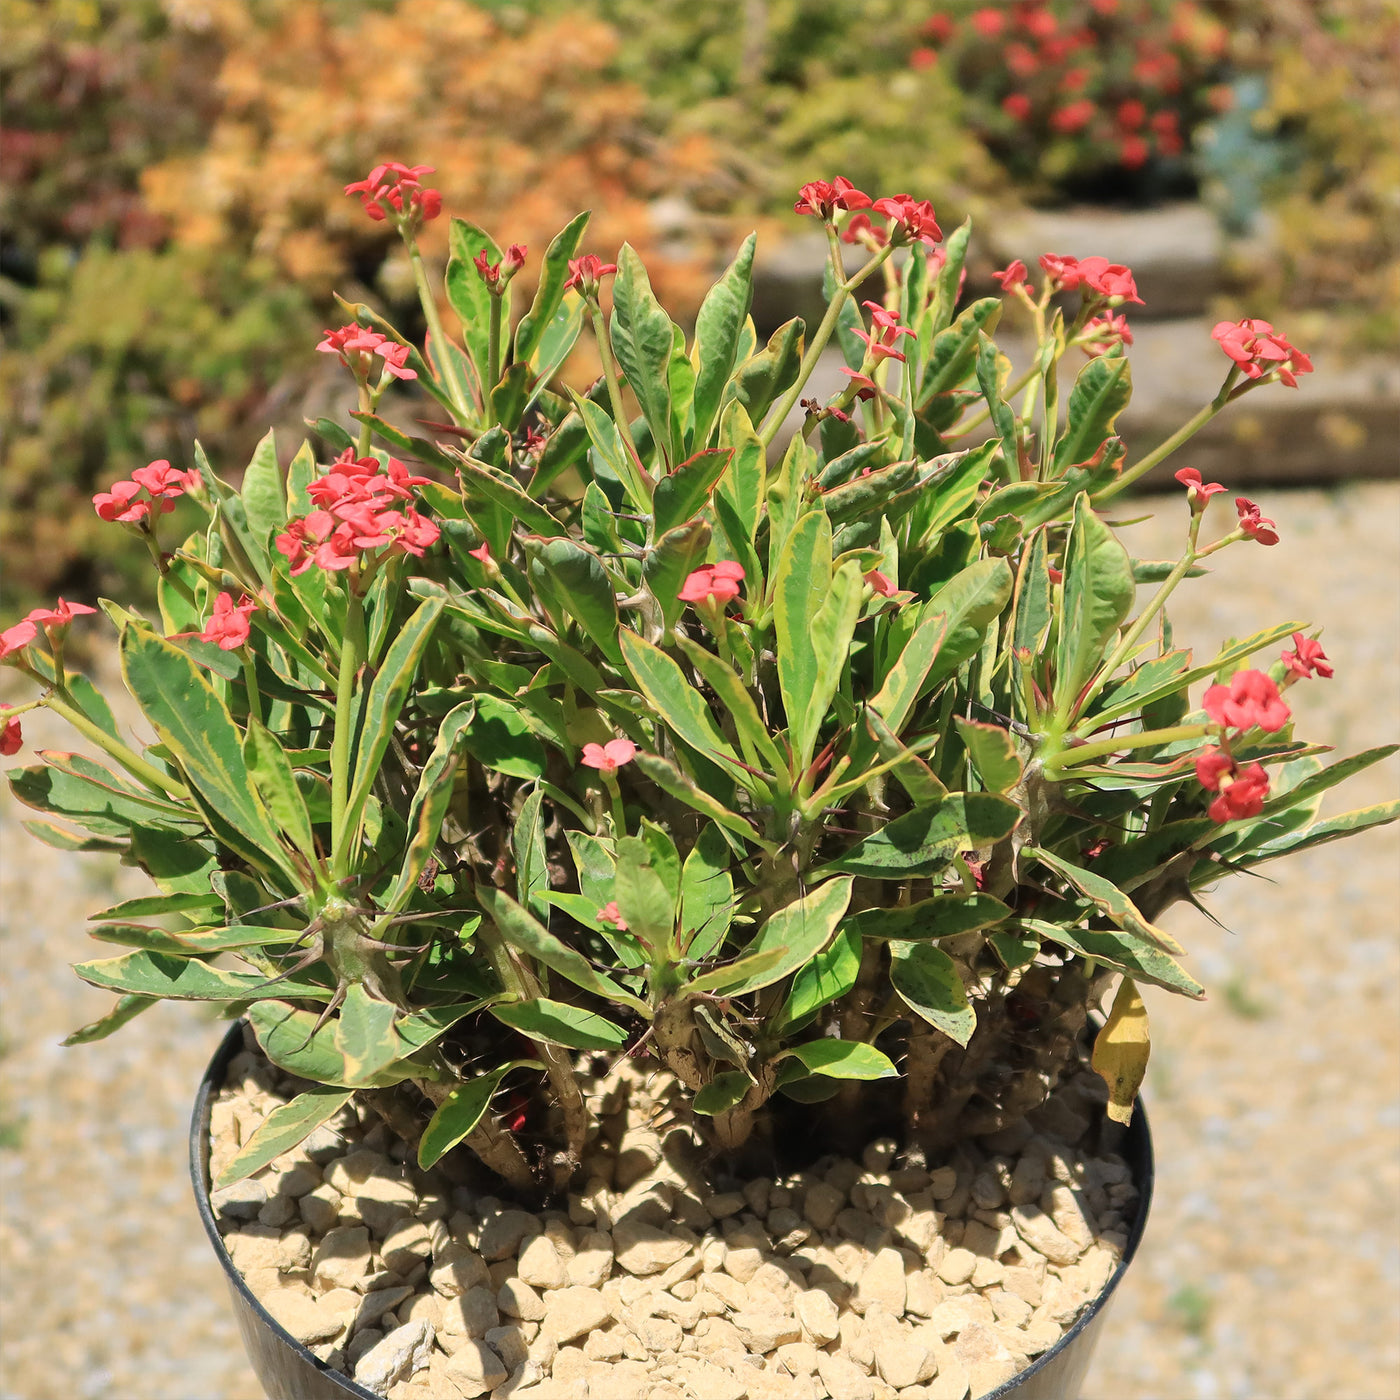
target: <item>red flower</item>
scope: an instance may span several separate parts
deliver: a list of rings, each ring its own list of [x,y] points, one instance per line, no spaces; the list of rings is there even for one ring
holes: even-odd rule
[[[1289,672],[1297,679],[1306,679],[1314,673],[1322,678],[1332,678],[1334,671],[1318,641],[1308,638],[1301,633],[1293,633],[1295,650],[1281,652],[1281,658]]]
[[[709,600],[722,604],[738,596],[745,573],[741,565],[734,561],[722,560],[713,565],[693,571],[687,578],[678,596],[683,601],[699,603]]]
[[[3,721],[3,729],[0,729],[0,756],[13,756],[22,746],[23,739],[20,719],[12,718]],[[10,707],[6,706],[0,706],[0,720],[7,713]]]
[[[90,606],[74,603],[69,603],[60,597],[54,609],[33,609],[24,620],[33,623],[37,626],[54,627],[67,627],[75,616],[94,614],[96,610]]]
[[[1212,495],[1227,490],[1223,485],[1216,483],[1204,483],[1198,470],[1191,468],[1184,468],[1175,473],[1175,479],[1188,489],[1188,500],[1193,510],[1203,510],[1206,503]]]
[[[1310,358],[1294,347],[1266,321],[1246,317],[1237,323],[1221,321],[1212,329],[1212,336],[1248,379],[1257,380],[1269,373],[1276,373],[1280,381],[1289,387],[1296,387],[1296,375],[1313,371]]]
[[[1044,254],[1039,259],[1039,265],[1049,278],[1054,288],[1073,291],[1079,287],[1081,278],[1078,259],[1068,255]]]
[[[1059,92],[1064,95],[1070,96],[1083,90],[1087,85],[1091,76],[1091,71],[1087,67],[1079,66],[1066,71],[1060,81],[1058,87]]]
[[[221,649],[227,651],[235,650],[245,644],[250,634],[250,614],[257,610],[257,603],[245,594],[236,606],[229,592],[220,592],[215,600],[212,614],[203,632],[199,634],[200,640],[216,644]]]
[[[617,273],[617,264],[605,263],[595,255],[585,255],[579,258],[570,259],[568,265],[570,275],[564,286],[566,290],[575,290],[587,298],[597,298],[601,278]]]
[[[872,207],[871,197],[859,190],[847,179],[837,176],[831,182],[821,181],[808,182],[799,188],[799,197],[794,206],[794,212],[801,215],[812,215],[825,220],[833,219],[836,209],[851,211]]]
[[[1047,39],[1057,32],[1057,24],[1055,16],[1045,8],[1036,8],[1022,13],[1019,18],[1024,31],[1041,40]]]
[[[1027,279],[1027,267],[1021,259],[1015,259],[1006,268],[999,271],[994,271],[991,275],[1000,285],[1004,291],[1009,291],[1014,287],[1025,283]]]
[[[477,559],[484,565],[491,563],[492,559],[488,543],[484,541],[478,549],[468,551],[469,555]]]
[[[899,325],[898,313],[888,311],[878,303],[866,300],[863,305],[872,312],[872,321],[879,333],[878,338],[862,330],[856,330],[852,333],[868,345],[868,359],[881,360],[889,357],[903,362],[906,356],[896,348],[899,335],[913,337],[912,329]]]
[[[918,47],[911,51],[909,57],[909,66],[916,71],[925,70],[936,65],[938,58],[937,51],[930,47]]]
[[[487,250],[483,248],[473,259],[473,263],[482,279],[490,290],[497,293],[501,292],[523,265],[526,259],[527,249],[525,245],[511,244],[501,260],[493,264],[488,262]]]
[[[1232,773],[1235,767],[1232,757],[1223,749],[1217,746],[1210,746],[1200,751],[1195,760],[1195,768],[1198,780],[1208,790],[1214,792],[1219,790],[1221,777],[1228,773]]]
[[[1005,17],[998,9],[984,8],[976,11],[970,17],[971,26],[984,39],[994,39],[1002,33],[1005,25]]]
[[[1136,135],[1128,135],[1119,142],[1119,161],[1125,169],[1132,170],[1141,168],[1149,160],[1150,148],[1146,140]]]
[[[1247,498],[1237,497],[1235,502],[1239,518],[1237,524],[1239,529],[1262,545],[1271,546],[1279,543],[1279,536],[1274,528],[1276,521],[1261,516],[1259,507]]]
[[[919,241],[932,248],[943,236],[930,201],[913,199],[906,192],[874,201],[873,207],[876,212],[886,215],[889,220],[888,231],[891,242],[898,244]]]
[[[100,518],[108,522],[136,523],[145,518],[149,511],[150,501],[134,499],[141,494],[141,488],[137,482],[124,480],[113,483],[110,491],[97,493],[92,498],[93,504]],[[173,509],[172,501],[169,509]]]
[[[954,25],[950,16],[945,13],[936,13],[923,22],[919,31],[923,36],[935,42],[944,42],[951,37],[954,31]]]
[[[627,931],[628,925],[621,916],[618,906],[615,901],[610,901],[596,912],[595,918],[598,922],[610,924],[615,928],[621,931]]]
[[[168,460],[160,459],[132,472],[132,482],[147,490],[152,498],[161,497],[171,498],[181,496],[191,485],[191,476],[197,478],[197,473],[182,472],[172,467]]]
[[[876,228],[865,213],[857,213],[847,221],[839,236],[841,240],[849,244],[872,243],[878,247],[883,247],[888,240],[884,230]]]
[[[1130,98],[1120,103],[1116,111],[1116,122],[1122,131],[1134,131],[1140,129],[1147,117],[1146,106],[1139,100],[1135,98]]]
[[[1069,135],[1078,133],[1092,120],[1097,110],[1095,103],[1089,98],[1080,98],[1055,111],[1050,118],[1050,126],[1056,132]]]
[[[629,762],[634,758],[637,751],[636,745],[627,739],[614,739],[603,745],[596,743],[587,743],[583,746],[581,761],[582,765],[609,773],[617,771],[618,767]]]
[[[879,387],[869,376],[862,373],[858,370],[843,366],[839,372],[851,378],[853,382],[859,386],[856,398],[864,400],[871,400],[879,394]]]
[[[893,582],[881,570],[873,569],[864,575],[864,579],[871,587],[875,594],[886,597],[896,596],[897,590]]]
[[[385,335],[351,323],[337,329],[324,331],[325,339],[315,348],[322,353],[336,353],[358,379],[366,378],[372,367],[368,356],[379,356],[383,361],[383,373],[401,380],[417,379],[416,371],[406,367],[410,349],[408,345],[395,342]]]
[[[1256,727],[1268,732],[1276,732],[1284,727],[1291,717],[1291,710],[1282,698],[1274,681],[1262,671],[1244,668],[1233,675],[1228,685],[1217,684],[1208,688],[1203,699],[1203,707],[1214,723],[1243,731]]]
[[[422,187],[421,176],[433,172],[434,167],[423,165],[410,167],[398,162],[386,162],[375,167],[365,179],[346,185],[343,193],[360,195],[365,213],[374,221],[384,221],[390,210],[404,215],[406,202],[412,222],[422,222],[437,217],[441,210],[441,195],[438,190]]]
[[[1023,93],[1012,93],[1003,99],[1001,106],[1002,110],[1015,121],[1025,121],[1031,114],[1033,105],[1031,99]]]
[[[1139,296],[1131,270],[1120,264],[1112,264],[1105,258],[1096,255],[1078,261],[1077,270],[1080,281],[1115,305],[1125,301],[1144,304]]]
[[[1269,780],[1262,766],[1256,762],[1241,770],[1227,752],[1217,747],[1208,747],[1194,760],[1198,779],[1206,790],[1220,794],[1209,806],[1209,815],[1214,820],[1221,823],[1259,814],[1269,789]]]
[[[1133,345],[1133,335],[1124,315],[1110,313],[1089,319],[1083,330],[1084,341],[1083,348],[1091,358],[1104,354],[1119,344],[1129,346]]]
[[[1024,43],[1012,42],[1005,47],[1003,60],[1008,70],[1018,77],[1024,78],[1032,76],[1040,68],[1040,60],[1032,49]],[[1029,109],[1029,99],[1025,98],[1027,109]]]
[[[0,632],[0,660],[22,650],[35,640],[38,630],[32,621],[25,619]]]

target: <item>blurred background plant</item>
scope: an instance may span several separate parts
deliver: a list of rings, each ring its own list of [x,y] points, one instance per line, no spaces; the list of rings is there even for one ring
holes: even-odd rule
[[[858,183],[932,197],[945,224],[1010,205],[1203,197],[1230,236],[1238,315],[1281,312],[1312,343],[1393,346],[1400,309],[1400,0],[1038,0],[990,5],[964,0],[472,0],[0,0],[4,189],[0,197],[0,364],[6,431],[0,475],[0,535],[7,609],[59,592],[83,598],[133,588],[89,504],[92,492],[155,457],[188,467],[194,436],[226,470],[246,458],[266,421],[282,424],[286,449],[339,388],[331,366],[310,352],[318,327],[340,323],[332,292],[374,303],[413,330],[411,276],[388,231],[366,224],[340,190],[386,156],[430,164],[448,207],[533,250],[577,208],[593,208],[589,250],[610,256],[625,237],[640,247],[671,306],[690,305],[735,228],[786,208],[802,180],[841,172]],[[427,227],[426,251],[441,258],[445,219]],[[535,257],[514,291],[528,296]]]

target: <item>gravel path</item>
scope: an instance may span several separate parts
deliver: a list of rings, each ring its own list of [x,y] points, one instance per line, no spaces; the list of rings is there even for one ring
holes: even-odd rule
[[[1149,998],[1157,1047],[1146,1090],[1158,1149],[1157,1197],[1144,1248],[1119,1295],[1084,1400],[1385,1400],[1400,1392],[1400,835],[1394,826],[1278,866],[1270,881],[1240,877],[1209,902],[1230,933],[1188,910],[1169,923],[1212,993],[1203,1006],[1161,994]],[[91,910],[144,889],[143,879],[107,860],[51,852],[17,829],[22,811],[0,798],[0,950],[6,962],[0,1136],[0,1400],[258,1400],[216,1267],[191,1204],[184,1163],[189,1103],[221,1028],[196,1006],[160,1005],[100,1046],[63,1050],[57,1040],[107,1009],[109,997],[76,980],[64,964],[94,955],[82,925]],[[1385,483],[1329,492],[1270,492],[1262,502],[1284,535],[1272,551],[1240,546],[1217,559],[1216,578],[1189,585],[1176,616],[1178,641],[1205,648],[1288,616],[1319,621],[1338,676],[1293,691],[1303,733],[1349,751],[1395,738],[1400,672],[1400,485]],[[1165,558],[1178,538],[1185,507],[1175,498],[1146,503],[1160,518],[1133,529],[1136,553]],[[1393,759],[1350,785],[1348,806],[1380,801],[1400,791],[1400,766]],[[25,727],[38,745],[68,746],[66,733],[36,720]]]

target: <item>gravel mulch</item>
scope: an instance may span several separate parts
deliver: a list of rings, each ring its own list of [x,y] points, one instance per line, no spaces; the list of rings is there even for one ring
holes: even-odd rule
[[[1187,909],[1168,922],[1211,992],[1205,1006],[1160,994],[1148,1000],[1157,1047],[1146,1090],[1158,1155],[1157,1193],[1144,1246],[1117,1297],[1084,1400],[1377,1400],[1400,1392],[1400,833],[1392,826],[1225,885],[1209,903],[1225,930]],[[78,981],[64,965],[94,955],[83,920],[102,904],[144,891],[141,877],[101,858],[66,855],[35,844],[17,826],[24,813],[6,797],[0,800],[0,952],[5,961],[3,1071],[0,1089],[0,1400],[258,1400],[216,1266],[191,1203],[184,1167],[188,1106],[222,1027],[197,1007],[160,1005],[98,1047],[61,1050],[60,1037],[106,1011],[110,998]],[[1239,547],[1214,560],[1216,578],[1186,586],[1176,636],[1200,651],[1285,617],[1320,621],[1337,676],[1291,692],[1304,734],[1350,751],[1395,738],[1400,668],[1400,484],[1381,483],[1326,492],[1269,492],[1261,502],[1284,536],[1273,550]],[[1143,504],[1159,518],[1138,527],[1144,557],[1168,556],[1185,512],[1176,497]],[[1382,801],[1400,791],[1400,765],[1392,759],[1348,785],[1347,806]],[[69,747],[62,725],[26,722],[35,744]]]

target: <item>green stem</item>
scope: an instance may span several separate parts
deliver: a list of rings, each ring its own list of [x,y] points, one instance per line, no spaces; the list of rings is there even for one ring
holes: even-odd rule
[[[990,405],[984,403],[972,418],[959,423],[949,432],[948,437],[959,437],[964,436],[989,418],[991,414]],[[1004,401],[1008,401],[1025,388],[1040,374],[1039,363],[1033,365],[1005,391]]]
[[[601,309],[596,300],[590,300],[591,323],[597,345],[617,428],[627,450],[626,459],[628,469],[633,478],[628,484],[637,509],[643,512],[650,510],[655,485],[644,466],[631,431],[629,418],[623,401],[616,364],[613,358],[606,324]]]
[[[243,653],[243,673],[249,716],[259,724],[263,724],[263,709],[257,680],[255,658],[245,647]]]
[[[415,281],[431,340],[431,353],[437,369],[439,379],[446,389],[461,426],[470,426],[475,417],[451,356],[448,341],[442,326],[435,297],[427,276],[426,270],[415,240],[409,237],[405,240],[414,274]]]
[[[79,710],[66,693],[63,698],[54,692],[42,702],[103,750],[135,778],[149,787],[162,791],[179,803],[188,801],[188,791],[182,784],[166,775],[137,755],[129,748],[97,725]]]
[[[501,351],[503,308],[503,296],[494,294],[491,298],[488,328],[488,355],[487,380],[483,393],[489,414],[491,393],[500,380],[501,366]]]
[[[1045,764],[1044,773],[1048,780],[1054,781],[1062,771],[1122,751],[1161,745],[1184,739],[1203,737],[1214,732],[1214,726],[1209,724],[1179,726],[1119,736],[1080,745],[1064,751]]]
[[[835,294],[804,356],[796,379],[776,407],[772,409],[759,435],[765,449],[771,444],[805,387],[823,351],[839,323],[840,314],[850,294],[886,261],[893,250],[892,245],[886,245],[849,279],[837,281]],[[839,280],[841,267],[838,251],[833,253],[833,268]]]
[[[361,419],[356,451],[357,458],[366,458],[370,454],[372,442],[372,425]],[[358,387],[359,408],[363,413],[372,414],[377,406],[372,402],[368,385],[362,381]]]
[[[344,635],[342,639],[336,681],[335,714],[331,756],[333,859],[333,878],[339,881],[349,874],[351,834],[344,830],[350,787],[350,751],[354,695],[358,670],[363,660],[363,611],[361,601],[350,580],[347,589],[347,613]]]

